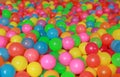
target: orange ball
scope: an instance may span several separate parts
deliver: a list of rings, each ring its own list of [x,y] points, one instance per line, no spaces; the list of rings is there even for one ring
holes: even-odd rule
[[[4,58],[3,60],[2,56],[0,56],[0,65],[1,67],[4,63]]]
[[[120,77],[120,74],[115,74],[111,77]]]
[[[97,70],[98,77],[111,77],[112,73],[109,67],[107,66],[99,66]]]
[[[108,22],[104,22],[100,25],[100,29],[101,28],[107,29],[111,27],[109,23]]]

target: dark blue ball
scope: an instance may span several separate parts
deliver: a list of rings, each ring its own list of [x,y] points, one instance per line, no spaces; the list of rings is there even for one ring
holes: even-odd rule
[[[34,49],[35,49],[40,53],[38,54],[43,54],[47,53],[48,49],[48,45],[44,42],[40,42],[42,41],[38,42],[34,45]]]

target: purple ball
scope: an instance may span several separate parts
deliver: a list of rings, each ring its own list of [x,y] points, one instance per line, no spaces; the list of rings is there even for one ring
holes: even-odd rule
[[[44,27],[46,25],[46,21],[44,20],[39,20],[37,23],[37,25],[40,25]]]
[[[91,33],[97,32],[98,28],[92,28],[91,32],[93,32]]]

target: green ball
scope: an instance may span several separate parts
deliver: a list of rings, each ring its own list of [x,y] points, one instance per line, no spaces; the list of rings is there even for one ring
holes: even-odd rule
[[[41,37],[40,37],[38,41],[41,41],[46,43],[47,45],[49,42],[49,38],[47,36],[43,36]]]
[[[112,62],[115,66],[120,67],[120,53],[115,53],[112,57]]]
[[[96,22],[95,25],[95,27],[100,28],[101,22]]]
[[[49,29],[54,28],[54,25],[52,24],[47,24],[45,27],[45,29],[46,33]]]
[[[82,5],[81,7],[83,11],[86,11],[88,9],[86,5]]]
[[[66,29],[66,23],[63,21],[58,21],[56,24],[57,27]]]
[[[72,72],[68,71],[67,71],[63,73],[62,73],[61,77],[75,77],[75,76]]]
[[[112,26],[111,28],[107,29],[107,31],[111,36],[114,31],[115,30],[119,29],[118,28],[118,26]]]
[[[62,13],[62,15],[64,15],[68,14],[70,10],[66,8],[65,8]]]
[[[49,46],[52,51],[59,51],[62,47],[62,42],[60,38],[54,38],[49,41]]]
[[[23,33],[18,34],[23,38],[25,38],[26,35]]]
[[[51,56],[52,54],[58,61],[59,55],[59,53],[55,51],[50,52]]]
[[[95,22],[95,17],[92,15],[90,15],[86,17],[86,21],[90,21]]]
[[[50,6],[49,4],[44,4],[43,7],[46,8]]]
[[[79,45],[81,41],[80,37],[76,34],[74,35],[72,35],[72,37],[75,43],[75,46],[79,46]]]
[[[2,9],[2,17],[9,18],[11,17],[11,11],[7,10],[8,9],[4,9],[3,11]]]
[[[54,70],[58,72],[60,74],[65,72],[66,71],[66,67],[58,62],[57,61],[55,68],[54,66]]]
[[[32,30],[31,32],[35,34],[37,38],[38,40],[40,36],[40,33],[36,30]]]
[[[63,6],[59,5],[58,7],[57,5],[57,11],[62,11],[64,9]]]
[[[69,28],[70,31],[76,33],[76,25],[71,25]]]
[[[24,20],[23,23],[25,24],[29,24],[30,26],[34,26],[33,22],[30,20]]]
[[[71,9],[73,7],[73,3],[71,2],[69,2],[66,6],[66,8]]]
[[[99,48],[102,46],[102,42],[100,38],[95,37],[95,38],[90,39],[90,42],[92,42],[96,43]]]

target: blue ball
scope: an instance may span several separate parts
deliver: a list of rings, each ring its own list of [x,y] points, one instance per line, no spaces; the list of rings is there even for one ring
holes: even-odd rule
[[[112,40],[111,47],[114,52],[120,52],[120,40],[114,40],[113,42]]]
[[[34,44],[34,41],[30,38],[24,38],[22,41],[22,45],[26,48],[33,48]]]
[[[40,36],[47,36],[46,32],[44,31],[46,30],[40,30],[39,33],[40,31]]]
[[[0,18],[0,24],[1,24],[5,26],[7,26],[9,23],[9,19],[7,18],[2,18],[4,17]]]
[[[0,69],[0,73],[1,77],[14,77],[16,72],[14,67],[12,65],[8,64],[4,64]]]
[[[1,55],[6,62],[9,58],[9,54],[7,49],[5,48],[0,48],[0,57]]]
[[[35,31],[36,29],[39,33],[41,30],[44,30],[43,26],[39,25],[36,25],[34,28]]]
[[[56,38],[57,38],[59,34],[58,35],[58,31],[54,28],[52,28],[47,31],[47,35],[49,39]]]
[[[95,27],[95,23],[92,21],[87,21],[86,24],[88,29],[89,27],[94,28]]]
[[[40,42],[42,41],[38,42],[34,45],[34,49],[35,49],[40,53],[38,54],[43,54],[47,53],[48,49],[48,45],[44,42]]]

